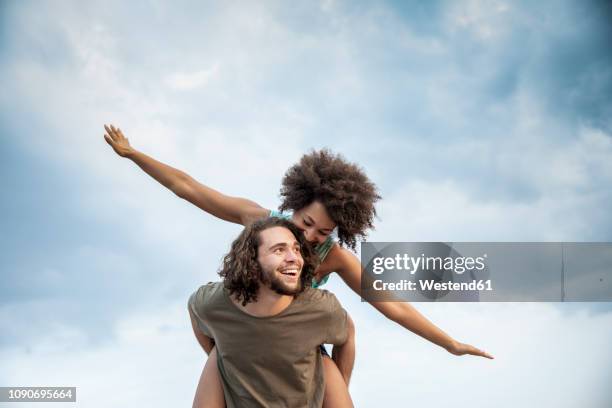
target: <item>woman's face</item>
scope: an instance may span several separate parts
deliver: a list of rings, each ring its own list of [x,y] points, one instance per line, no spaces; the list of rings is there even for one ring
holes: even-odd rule
[[[292,220],[294,224],[303,230],[306,240],[314,244],[320,244],[324,242],[334,229],[336,225],[329,216],[323,204],[318,201],[314,201],[306,207],[294,211]]]

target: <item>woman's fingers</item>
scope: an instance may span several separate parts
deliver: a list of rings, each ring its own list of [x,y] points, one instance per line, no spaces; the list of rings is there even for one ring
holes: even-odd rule
[[[115,128],[112,124],[110,126],[106,125],[104,125],[104,127],[108,134],[114,142],[120,142],[124,140],[126,136],[124,136],[119,128]]]
[[[111,123],[111,128],[113,131],[115,137],[119,139],[121,139],[123,136],[119,128],[115,128]]]
[[[114,131],[112,128],[112,124],[111,127],[104,125],[104,127],[109,137],[114,141],[118,140],[116,138],[116,136]]]
[[[477,356],[484,357],[490,359],[495,359],[492,355],[469,344],[459,343],[455,349],[451,351],[453,355],[454,354],[459,356],[467,354]]]
[[[129,140],[125,137],[120,129],[111,124],[107,126],[105,123],[104,127],[106,131],[104,137],[107,143],[113,148],[116,153],[122,157],[127,157],[130,153],[134,151],[129,144]]]
[[[114,139],[117,141],[120,140],[120,135],[116,128],[111,124],[110,126],[113,132]]]
[[[113,142],[111,138],[111,137],[106,134],[104,134],[104,138],[107,143],[112,147],[113,147]]]
[[[470,353],[471,354],[478,356],[485,357],[485,358],[494,359],[494,357],[488,353],[484,351],[471,346],[472,349]]]

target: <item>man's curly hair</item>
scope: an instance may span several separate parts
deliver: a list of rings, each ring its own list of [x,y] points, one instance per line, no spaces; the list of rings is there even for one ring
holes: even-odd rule
[[[275,217],[270,217],[258,221],[246,227],[232,243],[230,252],[224,257],[219,274],[223,279],[224,287],[228,289],[231,295],[235,295],[238,301],[242,301],[243,306],[250,302],[257,302],[257,293],[260,283],[268,282],[258,261],[258,249],[261,243],[260,232],[273,227],[284,227],[291,231],[300,245],[301,253],[304,262],[300,278],[301,282],[301,289],[298,294],[311,285],[315,269],[318,265],[318,257],[314,252],[312,247],[306,240],[301,230],[288,220]]]
[[[376,215],[375,202],[381,198],[376,187],[368,178],[362,169],[355,164],[347,162],[341,155],[336,155],[326,148],[319,151],[314,150],[302,157],[299,162],[288,170],[283,178],[280,195],[282,200],[279,210],[299,210],[309,205],[314,201],[320,201],[325,207],[331,219],[337,224],[339,243],[354,250],[358,240],[365,239],[368,229],[373,229],[373,220]]]

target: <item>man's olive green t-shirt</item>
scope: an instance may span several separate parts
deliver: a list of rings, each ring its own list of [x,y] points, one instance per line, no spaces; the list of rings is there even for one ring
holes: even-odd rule
[[[291,304],[280,313],[267,317],[255,317],[244,312],[233,303],[221,281],[201,286],[189,299],[189,306],[200,329],[205,335],[214,339],[216,344],[219,368],[227,407],[322,407],[324,384],[322,360],[319,349],[320,344],[344,344],[348,335],[347,314],[333,294],[325,290],[308,288],[292,300]]]

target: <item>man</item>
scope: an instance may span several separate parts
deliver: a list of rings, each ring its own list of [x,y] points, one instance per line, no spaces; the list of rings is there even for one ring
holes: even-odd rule
[[[225,256],[220,274],[224,281],[201,286],[189,299],[189,310],[198,339],[206,351],[210,352],[214,343],[217,351],[217,363],[227,407],[322,407],[325,385],[319,344],[334,344],[333,358],[347,381],[351,368],[346,354],[353,345],[354,331],[350,317],[331,293],[310,287],[316,263],[315,258],[299,229],[289,221],[277,218],[269,218],[257,222],[246,228],[232,244],[230,253]],[[346,390],[347,407],[353,405]]]

